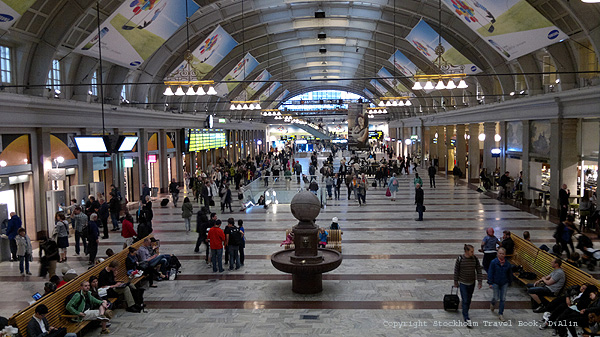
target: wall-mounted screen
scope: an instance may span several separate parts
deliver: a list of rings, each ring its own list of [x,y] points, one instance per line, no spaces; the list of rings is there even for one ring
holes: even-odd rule
[[[223,130],[215,129],[217,130],[201,129],[189,129],[188,134],[188,149],[190,152],[195,151],[200,151],[204,150],[221,148],[227,146],[227,139],[226,134]]]
[[[79,152],[93,152],[104,153],[108,152],[106,144],[104,138],[101,136],[75,136],[74,138],[77,148]]]
[[[118,146],[118,152],[128,152],[132,151],[137,142],[138,138],[137,136],[124,136],[122,140]]]

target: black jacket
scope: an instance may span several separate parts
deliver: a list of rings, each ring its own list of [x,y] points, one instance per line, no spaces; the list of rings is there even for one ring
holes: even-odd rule
[[[424,192],[422,188],[417,188],[415,192],[415,204],[422,205],[424,202]]]
[[[435,175],[437,172],[436,168],[434,166],[430,166],[428,169],[428,173],[430,177],[435,176]]]

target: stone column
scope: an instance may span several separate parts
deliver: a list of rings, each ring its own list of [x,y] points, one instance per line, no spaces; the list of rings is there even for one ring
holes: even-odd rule
[[[522,149],[522,154],[521,158],[522,162],[522,169],[523,175],[522,179],[523,197],[523,204],[530,206],[532,198],[531,197],[529,188],[530,184],[530,120],[525,120],[521,122],[523,126]]]
[[[148,184],[148,165],[147,161],[148,141],[148,134],[146,129],[138,129],[138,141],[137,145],[139,174],[140,182],[139,186],[140,190],[138,196],[142,194],[142,183]]]
[[[183,150],[181,145],[180,132],[182,130],[175,130],[174,136],[175,144],[174,144],[176,152],[175,151],[176,169],[177,171],[175,176],[178,182],[182,182],[184,181],[183,172],[184,171],[183,164],[183,158],[182,154]]]
[[[439,157],[437,144],[434,144],[434,138],[437,138],[435,142],[439,142],[439,137],[438,128],[439,127],[435,126],[430,128],[429,144],[430,144],[429,148],[430,154],[430,160],[433,164],[434,160],[434,159],[438,159]],[[436,134],[438,134],[438,137],[436,137]]]
[[[501,174],[502,174],[507,171],[506,170],[506,152],[507,148],[506,143],[507,145],[506,134],[506,127],[507,123],[504,121],[500,122],[499,123],[499,134],[501,137],[501,141],[497,144],[501,151],[500,157],[499,160],[499,165]],[[510,177],[514,177],[519,174],[517,172],[510,172]]]
[[[454,125],[448,125],[447,127],[446,125],[445,142],[445,153],[444,151],[445,156],[446,170],[445,169],[446,175],[447,178],[448,176],[448,171],[450,171],[454,168],[454,164],[451,160],[450,156],[448,155],[449,151],[453,148],[451,144],[451,139],[454,134]]]
[[[572,195],[577,195],[577,167],[579,160],[579,153],[577,145],[577,129],[578,123],[577,119],[565,119],[560,118],[551,120],[550,161],[551,174],[550,177],[550,211],[557,216],[559,207],[558,200],[559,191],[563,183],[566,184]]]
[[[492,158],[491,149],[495,147],[495,142],[494,137],[496,133],[496,122],[484,122],[484,132],[485,136],[483,152],[483,167],[487,169],[488,174],[492,175],[495,170],[496,166],[496,158]]]
[[[112,178],[112,184],[116,186],[123,191],[124,184],[125,178],[124,179],[123,158],[122,153],[117,152],[117,153],[111,155],[111,160]],[[115,136],[119,135],[119,129],[116,128],[112,131]],[[110,198],[107,192],[106,198]],[[110,186],[106,186],[107,190],[108,190]]]
[[[426,168],[425,153],[425,142],[426,142],[424,130],[425,126],[424,127],[424,122],[421,118],[421,125],[418,127],[417,132],[418,138],[420,142],[419,143],[419,150],[421,158],[420,167],[422,168]]]
[[[168,191],[169,179],[168,175],[167,140],[166,129],[160,129],[158,135],[158,146],[159,154],[158,158],[159,164],[159,184],[161,193],[167,193]]]
[[[438,164],[438,172],[443,172],[447,170],[446,161],[447,154],[445,151],[445,130],[444,126],[439,126],[438,125],[437,130],[439,136],[437,142]]]
[[[465,124],[458,124],[456,127],[456,153],[457,165],[466,177],[466,149],[465,128]]]
[[[49,235],[51,232],[48,227],[55,224],[49,224],[48,220],[46,196],[46,191],[51,190],[50,183],[48,179],[48,170],[52,169],[52,164],[50,140],[50,128],[36,128],[34,133],[30,134],[31,158],[34,200],[37,205],[35,208],[35,236],[31,234],[32,238],[44,235]]]
[[[78,165],[78,184],[84,185],[88,185],[89,183],[93,181],[93,154],[85,153],[77,153]],[[80,132],[81,135],[91,134],[91,132],[85,129],[81,129]]]
[[[469,125],[469,132],[470,136],[469,143],[469,149],[468,153],[469,159],[469,182],[474,183],[479,183],[480,163],[480,146],[478,137],[480,132],[480,123],[473,123]]]

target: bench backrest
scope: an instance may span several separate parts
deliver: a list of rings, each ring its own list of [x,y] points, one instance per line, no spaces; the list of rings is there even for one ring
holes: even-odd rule
[[[120,263],[115,276],[115,280],[124,280],[128,277],[126,271],[125,263],[128,253],[127,248],[108,258],[103,262],[91,268],[74,279],[59,288],[53,293],[43,297],[39,300],[13,315],[9,320],[9,324],[18,328],[21,335],[27,337],[27,324],[31,319],[35,311],[35,307],[41,304],[45,304],[48,308],[49,312],[46,317],[48,319],[50,326],[63,327],[61,315],[66,313],[65,301],[67,296],[79,290],[83,281],[87,281],[92,276],[98,276],[101,271],[113,261],[119,261]],[[131,245],[137,249],[142,245],[143,240],[140,240]]]

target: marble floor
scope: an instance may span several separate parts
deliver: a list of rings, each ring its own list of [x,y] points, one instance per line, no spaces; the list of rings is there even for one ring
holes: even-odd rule
[[[329,226],[332,217],[338,217],[343,231],[343,262],[339,268],[323,276],[323,292],[315,295],[301,295],[291,292],[291,277],[275,269],[270,263],[270,254],[278,251],[286,229],[296,223],[287,204],[275,205],[267,210],[255,207],[244,212],[218,214],[223,221],[230,217],[244,220],[247,240],[245,266],[237,271],[213,274],[201,255],[193,252],[196,233],[186,234],[180,208],[155,206],[154,235],[161,240],[161,252],[178,255],[183,265],[182,272],[176,281],[165,281],[146,292],[147,314],[135,314],[119,310],[112,322],[112,336],[366,336],[519,336],[551,336],[551,330],[539,331],[535,322],[542,317],[530,310],[529,298],[521,285],[513,284],[508,291],[504,324],[488,309],[492,291],[487,286],[475,291],[470,316],[477,326],[471,329],[461,326],[462,316],[460,312],[443,311],[442,299],[452,286],[454,259],[462,253],[465,242],[478,247],[487,227],[493,227],[498,237],[506,228],[520,235],[525,230],[529,230],[535,244],[550,243],[555,224],[476,192],[464,182],[457,187],[440,175],[437,179],[437,188],[433,189],[425,182],[425,203],[427,207],[423,222],[415,222],[413,175],[400,177],[400,191],[395,202],[385,198],[385,188],[370,188],[367,193],[367,204],[360,208],[354,199],[348,200],[346,192],[342,187],[342,200],[330,200],[317,219],[318,226]],[[9,316],[25,306],[33,293],[43,291],[43,279],[36,277],[19,277],[18,263],[4,262],[0,264],[0,278],[2,293],[0,300],[0,315]],[[106,248],[120,249],[123,241],[118,233],[111,232],[109,240],[102,240],[99,251],[101,257]],[[74,250],[71,245],[69,252],[68,266],[83,272],[87,267],[85,257],[73,257]],[[98,335],[99,329],[87,329],[85,335]],[[34,260],[32,268],[35,274],[39,264]]]

